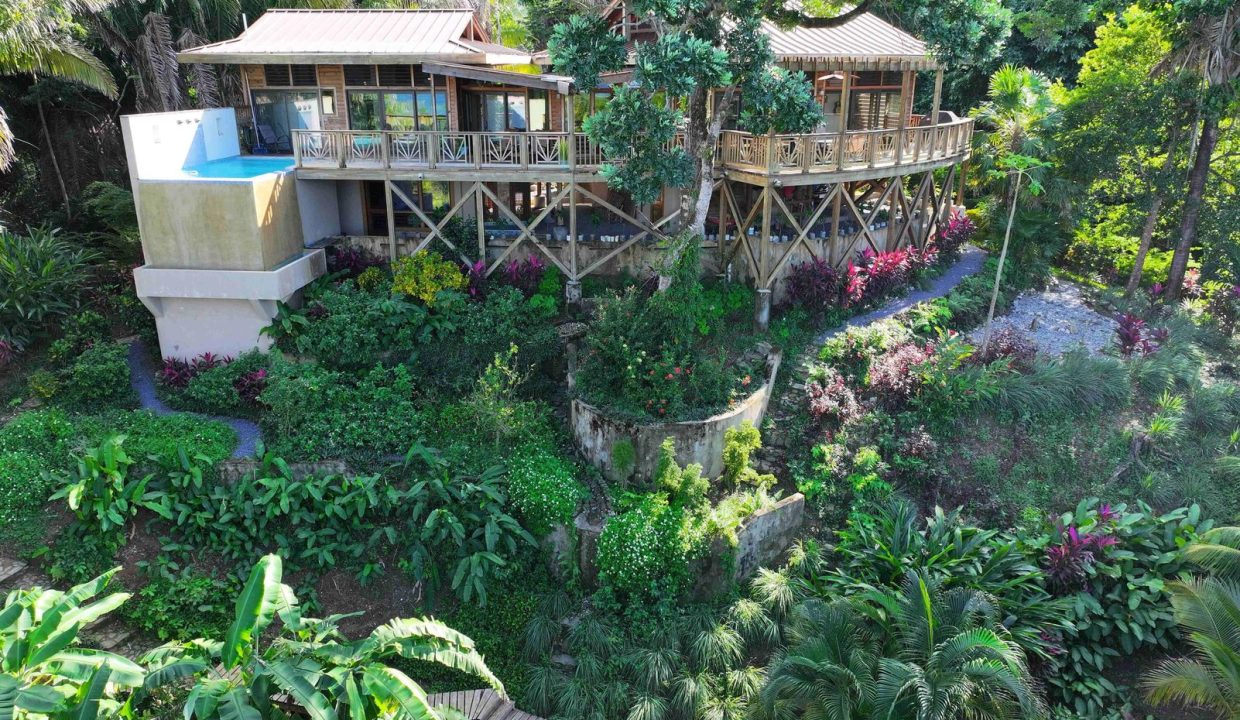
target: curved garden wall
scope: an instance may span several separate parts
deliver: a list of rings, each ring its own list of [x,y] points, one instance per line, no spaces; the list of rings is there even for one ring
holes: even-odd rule
[[[603,410],[579,399],[574,399],[571,408],[571,425],[577,444],[585,458],[598,467],[610,481],[625,481],[632,477],[652,478],[657,468],[660,448],[665,439],[672,438],[675,442],[677,462],[682,466],[694,463],[702,465],[704,476],[715,477],[723,472],[724,431],[747,421],[759,427],[766,412],[775,378],[781,361],[781,353],[773,352],[767,356],[766,380],[756,391],[730,410],[703,420],[666,423],[641,424],[607,416]]]

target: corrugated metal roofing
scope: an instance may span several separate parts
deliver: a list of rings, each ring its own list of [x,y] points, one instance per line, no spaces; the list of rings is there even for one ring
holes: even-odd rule
[[[927,56],[927,48],[923,41],[867,12],[860,15],[836,27],[826,28],[811,28],[797,27],[783,30],[770,21],[763,22],[762,31],[769,37],[772,50],[780,61],[807,59],[848,57],[853,58],[876,57],[891,58],[904,57],[923,61]]]
[[[275,10],[267,11],[237,38],[185,51],[177,56],[184,62],[301,62],[324,61],[382,63],[388,56],[395,62],[415,62],[422,58],[471,63],[514,63],[526,61],[528,53],[487,42],[467,39],[474,15],[470,10]]]

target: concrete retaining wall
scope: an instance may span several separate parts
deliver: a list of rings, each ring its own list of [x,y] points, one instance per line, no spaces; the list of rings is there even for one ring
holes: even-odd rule
[[[786,550],[797,537],[804,519],[804,495],[796,493],[749,517],[736,531],[737,545],[733,549],[725,538],[717,538],[706,557],[691,570],[695,581],[693,591],[698,598],[708,598],[728,591],[737,583],[744,581],[762,567],[772,567],[778,565]]]
[[[621,482],[634,477],[643,482],[653,477],[657,469],[661,444],[669,437],[675,441],[677,462],[682,466],[695,463],[702,465],[704,476],[715,477],[723,472],[722,457],[726,430],[748,421],[759,427],[765,414],[781,357],[777,352],[767,357],[767,375],[765,383],[736,407],[726,412],[700,421],[642,424],[608,417],[602,410],[579,399],[574,399],[571,408],[571,425],[578,446],[586,459],[599,468],[610,481]],[[627,442],[633,447],[633,461],[630,467],[618,467],[613,461],[613,449]]]

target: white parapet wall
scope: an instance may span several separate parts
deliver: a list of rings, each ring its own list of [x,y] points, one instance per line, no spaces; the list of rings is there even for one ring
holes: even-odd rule
[[[140,267],[133,272],[138,296],[155,317],[162,356],[187,359],[209,352],[219,355],[233,356],[252,349],[266,350],[272,342],[260,332],[275,317],[279,302],[287,303],[295,299],[302,288],[327,271],[323,250],[307,250],[294,259],[270,271],[199,270]]]
[[[122,126],[146,264],[134,271],[137,295],[155,317],[162,355],[187,359],[206,352],[230,356],[252,349],[266,349],[271,341],[259,333],[275,315],[278,302],[298,303],[301,289],[327,271],[322,250],[305,250],[305,242],[340,232],[333,187],[316,183],[303,188],[292,169],[292,158],[240,156],[235,112],[228,108],[124,116]],[[307,211],[303,213],[299,199],[304,193]]]

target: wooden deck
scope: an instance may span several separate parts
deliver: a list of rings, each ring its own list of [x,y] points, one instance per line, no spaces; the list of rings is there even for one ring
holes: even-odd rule
[[[484,689],[431,694],[428,699],[432,707],[447,706],[459,711],[469,720],[542,720],[536,716],[518,710],[511,701],[501,697],[493,689]]]
[[[555,132],[512,132],[295,130],[293,148],[299,176],[312,179],[378,179],[421,176],[430,179],[504,181],[566,181],[574,177],[591,181],[605,160],[600,149],[581,133]],[[791,135],[758,135],[736,130],[724,130],[718,146],[718,168],[735,179],[760,185],[775,177],[783,184],[795,185],[847,181],[919,172],[960,162],[968,156],[973,126],[971,118],[932,126]]]

